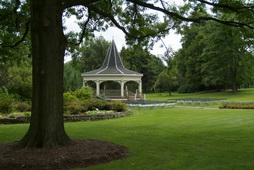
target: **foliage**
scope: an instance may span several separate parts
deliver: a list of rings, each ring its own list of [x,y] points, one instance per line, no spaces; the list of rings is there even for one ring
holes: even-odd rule
[[[84,100],[92,98],[92,91],[90,87],[85,86],[81,88],[76,90],[75,92],[70,91],[63,94],[64,102],[64,113],[67,114],[78,114],[87,110],[86,104],[85,106],[84,104]]]
[[[102,115],[106,114],[110,114],[115,113],[113,111],[109,110],[94,110],[92,111],[87,111],[86,114],[89,115],[104,114]]]
[[[84,101],[84,105],[86,106],[88,112],[90,110],[95,110],[99,109],[100,110],[110,110],[110,108],[108,104],[108,101],[103,100],[94,98],[90,99]]]
[[[87,109],[87,111],[96,110],[113,110],[117,112],[126,111],[127,109],[127,108],[126,104],[120,101],[107,101],[99,99],[93,98],[94,99],[89,99],[84,101],[84,104]]]
[[[176,90],[178,87],[179,75],[177,69],[176,60],[173,58],[169,56],[168,55],[167,60],[168,65],[167,70],[166,70],[160,73],[154,85],[155,88],[158,88],[162,90],[163,91],[168,91],[169,95],[171,95],[171,92]],[[167,55],[168,54],[164,55],[167,56]]]
[[[64,104],[64,113],[67,114],[78,114],[85,111],[86,110],[85,105],[84,105],[82,100],[76,99],[77,100],[72,100]]]
[[[250,48],[249,44],[251,37],[246,37],[244,30],[240,30],[234,27],[226,27],[226,26],[209,22],[201,24],[192,24],[179,32],[183,35],[182,41],[183,43],[183,48],[178,51],[175,56],[177,61],[178,72],[181,78],[179,92],[192,92],[210,89],[215,89],[219,90],[227,88],[231,88],[234,94],[240,84],[253,84],[253,70],[250,66],[250,61],[254,60],[254,54],[248,49]]]
[[[202,57],[204,58],[204,62],[202,65],[202,71],[204,76],[203,81],[205,86],[230,87],[235,94],[237,90],[237,86],[245,82],[251,83],[250,80],[247,80],[249,74],[254,75],[245,69],[245,67],[249,68],[249,62],[245,62],[246,57],[252,54],[247,50],[248,46],[244,37],[243,39],[243,33],[237,29],[232,27],[226,27],[222,25],[216,24],[211,25],[209,22],[207,25],[210,28],[206,29],[209,33],[204,39],[207,43],[203,51]],[[253,53],[251,58],[254,58]],[[247,60],[251,61],[250,58]]]
[[[93,92],[91,87],[87,86],[82,86],[81,88],[76,90],[74,93],[75,96],[80,99],[88,99],[93,97]]]
[[[7,114],[12,112],[14,108],[14,100],[13,96],[9,94],[7,89],[5,88],[1,89],[0,90],[0,113]]]
[[[36,0],[30,1],[14,1],[4,0],[0,2],[1,26],[1,33],[9,35],[3,38],[11,40],[6,43],[1,38],[0,43],[1,47],[7,47],[14,42],[16,47],[20,42],[24,42],[31,28],[31,37],[33,64],[33,113],[37,119],[32,119],[29,130],[19,144],[22,147],[56,147],[60,145],[67,145],[70,140],[65,131],[62,119],[51,121],[57,117],[61,117],[62,113],[62,105],[63,59],[68,42],[67,42],[63,32],[63,16],[69,17],[73,15],[81,21],[77,23],[82,29],[79,40],[82,41],[84,37],[92,36],[92,32],[105,30],[110,26],[114,25],[123,31],[129,38],[127,39],[129,44],[141,44],[146,45],[150,42],[150,37],[155,37],[159,38],[164,36],[174,27],[181,25],[181,21],[185,21],[184,24],[191,22],[200,22],[204,20],[211,20],[233,26],[244,27],[254,29],[253,24],[253,14],[252,1],[232,1],[223,3],[214,1],[210,3],[206,1],[185,1],[183,6],[179,7],[163,0],[155,2],[135,0],[107,1],[103,0],[99,1],[70,1],[66,0],[62,1],[57,0],[45,1]],[[226,13],[231,14],[236,14],[236,17],[222,19],[215,15],[209,16],[205,13],[199,11],[207,11],[214,14]],[[152,11],[160,12],[163,16],[159,16]],[[43,128],[39,127],[37,123],[46,125]],[[209,4],[211,8],[203,8]],[[31,142],[32,138],[36,140]],[[54,91],[53,94],[50,90]],[[86,18],[86,20],[81,19]]]
[[[101,66],[107,53],[109,49],[109,44],[111,44],[107,41],[101,36],[93,38],[92,38],[86,41],[81,46],[78,50],[79,53],[78,56],[73,58],[73,65],[79,69],[82,73],[97,69]]]
[[[21,112],[27,112],[31,111],[31,105],[25,102],[19,102],[15,103],[15,110]]]
[[[117,112],[122,112],[127,110],[127,107],[125,103],[120,101],[112,101],[108,103],[109,105],[110,110],[113,110]]]
[[[9,92],[14,95],[18,98],[24,101],[28,100],[31,101],[32,97],[32,74],[31,59],[29,58],[9,68],[8,74],[11,79],[10,84],[9,82],[8,88]]]
[[[81,73],[87,72],[92,70],[97,69],[101,66],[106,55],[109,47],[109,42],[104,39],[104,38],[100,36],[100,37],[91,38],[81,45],[81,47],[76,47],[74,48],[79,48],[72,53],[72,61],[65,63],[64,76],[64,90],[67,91],[71,90],[73,91],[77,89],[81,86],[82,86],[82,80]]]
[[[227,102],[229,103],[225,103],[221,106],[218,108],[225,109],[254,109],[254,105],[253,101],[252,103],[246,103],[232,102]]]
[[[77,114],[88,111],[95,110],[113,110],[118,112],[127,110],[127,107],[125,103],[114,101],[106,100],[107,98],[100,96],[102,98],[92,98],[91,88],[86,86],[85,86],[80,89],[79,89],[74,92],[70,91],[63,94],[64,102],[64,113],[67,114]]]
[[[74,91],[82,86],[82,80],[81,73],[82,73],[80,69],[74,66],[73,67],[73,63],[74,62],[70,61],[64,64],[64,90],[65,92],[70,91]]]
[[[134,47],[123,48],[121,51],[121,56],[125,67],[129,69],[143,74],[142,81],[142,85],[144,92],[148,92],[153,90],[153,86],[160,72],[162,72],[165,68],[165,67],[162,62],[161,59],[151,54],[147,49],[143,49],[142,47],[138,46],[132,46]],[[131,86],[130,87],[128,86],[129,89],[133,90]]]
[[[184,29],[180,32],[183,36],[182,41],[182,49],[176,52],[175,56],[177,67],[178,72],[180,77],[181,77],[179,81],[179,92],[184,93],[194,92],[204,90],[204,85],[201,83],[203,74],[202,75],[201,67],[202,63],[203,63],[201,55],[202,54],[202,50],[205,46],[204,42],[202,40],[204,37],[203,32],[201,32],[202,25],[195,24],[191,24],[191,26],[189,27],[184,27]]]
[[[65,102],[69,102],[73,100],[77,100],[77,98],[74,93],[75,92],[70,91],[68,92],[63,93],[64,104]]]

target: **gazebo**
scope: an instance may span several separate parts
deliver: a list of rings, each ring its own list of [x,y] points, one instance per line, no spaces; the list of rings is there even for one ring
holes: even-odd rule
[[[110,98],[115,99],[122,99],[120,100],[128,99],[130,100],[143,99],[142,90],[142,83],[141,79],[143,75],[143,74],[127,69],[124,66],[119,55],[114,41],[113,40],[108,50],[107,54],[101,67],[98,69],[83,73],[83,74],[80,75],[83,77],[83,86],[85,86],[87,82],[91,81],[95,82],[96,86],[96,95],[104,95]],[[107,81],[112,81],[117,82],[120,84],[121,88],[120,90],[114,90],[106,89],[100,90],[100,84]],[[132,92],[127,89],[128,88],[124,89],[125,82],[126,83],[130,81],[133,81],[137,83],[138,83],[138,89],[136,89],[136,92]]]

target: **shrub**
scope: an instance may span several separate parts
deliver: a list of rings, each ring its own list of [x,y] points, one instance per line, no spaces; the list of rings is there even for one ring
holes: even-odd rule
[[[15,110],[19,111],[20,112],[27,112],[31,111],[31,105],[27,103],[23,102],[19,102],[15,104]]]
[[[79,89],[77,89],[74,93],[77,98],[82,99],[89,99],[93,97],[93,92],[91,87],[87,86],[84,86]]]
[[[78,114],[83,111],[87,109],[84,109],[83,102],[80,100],[73,100],[71,101],[70,101],[64,104],[64,113],[67,114]]]
[[[77,100],[77,98],[74,94],[74,93],[70,91],[71,92],[67,92],[63,94],[63,97],[64,103],[74,101],[72,100]]]
[[[107,103],[109,102],[107,101],[102,100],[94,98],[92,99],[88,99],[84,101],[85,108],[87,108],[87,110],[96,110],[96,108],[100,110],[109,110],[109,105]]]
[[[6,114],[11,113],[14,109],[14,98],[10,95],[9,94],[7,90],[8,89],[0,89],[0,112],[4,114]]]
[[[118,101],[107,101],[99,99],[93,98],[94,99],[89,99],[84,101],[84,105],[86,106],[88,112],[89,111],[98,109],[101,110],[113,110],[119,112],[128,110],[127,109],[127,105],[125,103]]]
[[[24,112],[24,114],[23,112],[24,116],[29,117],[31,116],[31,112]]]
[[[233,109],[254,109],[254,103],[239,103],[234,102],[230,103],[225,103],[221,106],[218,108],[222,109],[224,108]]]
[[[120,101],[111,101],[110,103],[109,101],[110,109],[111,110],[115,110],[113,111],[120,112],[128,110],[127,109],[127,105],[124,103]]]

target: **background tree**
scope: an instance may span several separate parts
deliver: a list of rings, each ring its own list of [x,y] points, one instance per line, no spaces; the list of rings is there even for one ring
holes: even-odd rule
[[[17,25],[26,29],[16,29],[16,32],[10,32],[20,36],[20,42],[24,40],[28,32],[28,23],[31,23],[31,37],[33,64],[33,97],[31,123],[28,132],[18,144],[22,147],[54,147],[69,144],[70,140],[64,130],[63,115],[63,70],[65,49],[68,43],[66,37],[64,36],[62,18],[64,12],[66,16],[76,15],[78,19],[87,18],[79,23],[82,28],[79,40],[82,40],[84,36],[89,36],[93,31],[98,30],[98,31],[105,30],[108,26],[113,25],[122,30],[129,38],[127,39],[129,43],[134,43],[149,44],[149,37],[163,37],[173,26],[180,25],[181,21],[188,22],[200,22],[204,20],[213,20],[225,24],[238,27],[247,27],[253,29],[253,12],[252,1],[245,2],[219,1],[220,2],[198,0],[194,1],[190,0],[187,6],[177,7],[163,0],[154,2],[137,0],[86,0],[82,1],[76,0],[33,0],[26,2],[18,0],[14,2],[7,0],[1,2],[1,18],[0,16],[1,25],[6,25],[5,30],[11,27],[15,29]],[[221,20],[215,17],[210,17],[205,14],[199,15],[188,15],[199,9],[200,4],[206,4],[211,6],[211,11],[221,8],[227,10],[224,12],[237,13],[237,20]],[[10,21],[18,21],[19,16],[24,16],[19,24],[11,25]],[[157,11],[164,15],[161,20],[157,14],[151,12],[151,10]],[[31,13],[31,19],[27,20],[26,16],[30,16]],[[27,15],[22,15],[24,11]],[[1,41],[1,46],[4,46]]]
[[[207,29],[207,33],[205,40],[207,42],[202,55],[204,59],[203,70],[204,77],[203,78],[204,85],[209,86],[225,87],[230,87],[235,94],[238,87],[242,82],[241,77],[248,74],[243,67],[247,66],[248,68],[245,58],[249,55],[247,44],[246,44],[242,34],[238,29],[231,27],[226,27],[222,25],[218,25],[216,24],[212,25],[208,24],[209,28]]]
[[[123,61],[125,67],[129,69],[143,74],[142,81],[142,87],[145,93],[146,92],[151,92],[153,89],[153,85],[155,82],[157,78],[159,73],[163,71],[165,69],[165,65],[163,63],[161,59],[151,54],[147,49],[143,49],[143,48],[139,46],[135,46],[131,47],[131,46],[127,48],[122,48],[121,53],[120,55]]]
[[[81,69],[76,66],[74,66],[73,61],[70,61],[64,64],[64,92],[71,91],[75,91],[75,90],[80,88],[83,84],[81,74],[82,74]]]
[[[9,68],[8,73],[8,75],[11,80],[9,84],[8,89],[9,93],[13,94],[15,95],[17,99],[21,99],[23,101],[31,101],[32,99],[32,74],[31,59],[32,58],[28,59],[19,63],[19,65],[15,65]]]
[[[83,43],[82,43],[80,48],[79,49],[77,57],[73,59],[73,63],[75,67],[78,67],[81,72],[86,72],[100,68],[107,54],[109,48],[110,42],[106,41],[102,36],[99,37],[91,38]]]
[[[251,70],[247,61],[247,60],[252,61],[250,56],[254,56],[250,53],[249,38],[245,38],[245,31],[232,27],[228,27],[223,25],[208,22],[198,25],[194,23],[180,32],[183,36],[182,41],[183,42],[182,47],[176,54],[178,70],[182,78],[180,85],[179,92],[189,92],[198,91],[206,89],[219,89],[231,88],[234,94],[236,91],[238,86],[243,83],[252,82],[252,75],[248,76],[252,72],[246,70]]]
[[[100,37],[91,38],[83,43],[80,44],[79,48],[80,49],[75,52],[68,52],[70,53],[68,54],[73,56],[71,61],[65,63],[64,68],[64,91],[72,90],[72,91],[80,88],[83,84],[81,74],[92,70],[100,68],[106,56],[109,46],[110,43],[100,36]]]
[[[201,56],[206,43],[202,42],[204,37],[202,29],[202,25],[193,23],[191,26],[187,27],[187,26],[179,33],[181,33],[183,37],[181,41],[182,41],[182,49],[179,50],[175,55],[175,57],[177,61],[178,71],[180,75],[181,79],[181,82],[179,82],[180,88],[179,87],[179,92],[183,93],[188,92],[192,92],[199,91],[204,89],[204,85],[200,82],[202,82],[202,70],[201,66],[203,62],[202,56]]]

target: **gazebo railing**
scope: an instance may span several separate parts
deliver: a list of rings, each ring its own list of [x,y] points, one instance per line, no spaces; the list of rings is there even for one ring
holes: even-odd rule
[[[100,95],[103,95],[107,97],[113,98],[121,96],[121,91],[119,90],[100,90]]]
[[[136,91],[136,98],[140,99],[141,100],[146,100],[146,98],[145,94],[140,92],[137,90]]]
[[[123,91],[123,96],[121,96],[121,90],[112,90],[106,89],[108,90],[100,90],[100,95],[103,95],[109,98],[116,99],[120,99],[135,100],[144,100],[144,94],[139,92],[134,93],[131,91],[127,89]]]

